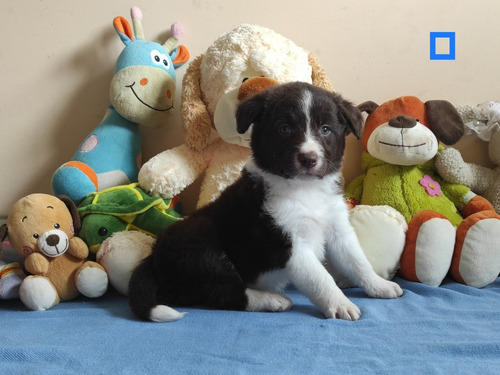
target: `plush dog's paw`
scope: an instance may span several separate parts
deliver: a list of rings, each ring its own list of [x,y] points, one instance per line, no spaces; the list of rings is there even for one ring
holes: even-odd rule
[[[251,289],[247,289],[246,293],[248,300],[246,311],[263,311],[278,312],[288,310],[292,305],[292,301],[285,295],[280,293],[267,291],[262,291]]]
[[[403,291],[397,283],[383,279],[384,278],[379,278],[376,281],[371,283],[364,288],[365,292],[371,297],[378,298],[387,298],[385,299],[393,298],[397,298],[403,295]]]
[[[361,311],[356,305],[346,298],[341,303],[336,306],[330,307],[323,312],[326,318],[331,319],[340,319],[345,320],[354,321],[358,320],[361,316]]]

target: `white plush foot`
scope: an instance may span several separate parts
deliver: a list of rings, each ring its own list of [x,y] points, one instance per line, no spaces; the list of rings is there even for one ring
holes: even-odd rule
[[[246,289],[246,294],[248,298],[247,311],[266,311],[277,312],[284,311],[288,309],[292,306],[292,301],[286,296],[282,294],[276,292],[253,290],[255,289]]]
[[[361,316],[361,312],[359,308],[346,297],[344,297],[338,305],[327,308],[323,313],[327,319],[340,319],[345,320],[354,321],[358,320]]]
[[[76,277],[76,285],[78,290],[85,296],[90,298],[94,298],[101,297],[107,291],[108,283],[108,277],[106,272],[102,269],[97,267],[87,266],[79,272]]]
[[[39,276],[27,276],[24,280],[19,289],[20,299],[27,308],[34,311],[44,311],[54,306],[59,303],[59,297],[53,285],[47,278]]]
[[[368,260],[377,274],[383,278],[391,280],[399,268],[399,261],[405,245],[406,237],[408,226],[402,214],[390,206],[378,206],[358,205],[349,212],[351,224],[354,228],[358,237],[361,246]]]
[[[130,278],[134,269],[144,258],[150,254],[155,240],[154,238],[138,231],[125,231],[115,233],[103,242],[96,256],[98,263],[102,265],[107,272],[111,285],[120,293],[124,295],[128,295],[128,286]]]
[[[447,219],[437,218],[433,218],[423,223],[418,232],[415,251],[415,268],[418,279],[422,283],[433,286],[439,286],[449,271],[453,254],[456,234],[456,229]]]
[[[465,237],[460,254],[460,259],[454,260],[459,262],[458,267],[458,272],[466,284],[475,287],[481,288],[493,282],[498,276],[500,272],[500,245],[498,238],[500,231],[500,221],[498,218],[482,219],[469,228]],[[454,257],[459,256],[456,253]]]

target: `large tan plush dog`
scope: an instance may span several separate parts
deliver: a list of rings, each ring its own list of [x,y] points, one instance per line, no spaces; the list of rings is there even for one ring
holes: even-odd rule
[[[181,115],[186,132],[185,144],[158,154],[143,165],[139,174],[139,182],[142,187],[154,195],[170,198],[177,195],[204,173],[198,204],[198,208],[205,205],[216,198],[224,189],[238,178],[249,153],[249,134],[238,134],[236,130],[235,110],[237,105],[249,95],[241,94],[242,85],[252,86],[250,91],[254,93],[267,87],[269,85],[251,84],[246,80],[258,77],[262,77],[273,80],[277,83],[300,81],[311,83],[329,91],[334,90],[319,62],[305,50],[280,34],[262,26],[243,24],[221,36],[201,55],[191,62],[183,78]]]

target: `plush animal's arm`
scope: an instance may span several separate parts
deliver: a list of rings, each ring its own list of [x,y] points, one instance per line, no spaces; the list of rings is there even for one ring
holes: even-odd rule
[[[42,275],[47,273],[49,269],[49,262],[47,258],[43,255],[39,253],[31,253],[25,260],[24,264],[26,269],[30,274],[37,275]]]
[[[213,152],[212,144],[203,151],[196,151],[190,148],[186,145],[182,145],[172,149],[166,150],[155,156],[143,165],[139,172],[138,180],[140,186],[153,196],[160,196],[165,199],[169,199],[179,194],[185,188],[194,182],[206,169],[209,161]]]
[[[363,192],[365,175],[363,174],[354,179],[346,188],[344,194],[345,198],[347,202],[354,206],[360,203]]]
[[[478,194],[483,194],[487,189],[491,183],[490,176],[493,175],[492,171],[488,168],[472,163],[466,163],[457,149],[451,148],[446,148],[437,155],[435,166],[442,178],[452,183],[465,185]]]
[[[81,238],[77,237],[74,237],[70,239],[70,245],[69,243],[68,253],[79,259],[85,259],[87,258],[89,254],[89,250],[87,245],[86,244]]]

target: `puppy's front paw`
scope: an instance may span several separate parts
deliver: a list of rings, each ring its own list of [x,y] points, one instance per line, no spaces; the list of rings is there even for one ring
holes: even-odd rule
[[[275,292],[267,291],[263,291],[251,289],[247,289],[246,293],[248,300],[246,311],[262,311],[279,312],[287,310],[292,306],[292,301],[288,297],[283,294]]]
[[[361,316],[361,311],[356,305],[346,298],[339,305],[327,308],[324,312],[325,317],[329,319],[340,319],[345,320],[354,321],[358,320]]]
[[[387,298],[385,299],[393,298],[397,298],[403,295],[403,291],[397,283],[380,278],[377,281],[370,284],[364,289],[367,294],[371,297],[378,298]]]

